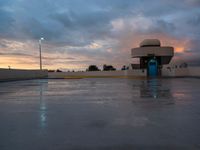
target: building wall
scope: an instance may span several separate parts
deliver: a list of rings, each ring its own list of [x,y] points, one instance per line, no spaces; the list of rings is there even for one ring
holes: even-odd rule
[[[120,71],[122,70],[118,71],[120,70],[116,71],[96,71],[80,72],[49,72],[48,74],[48,78],[61,78],[80,77],[84,77],[82,78],[87,77],[121,77],[132,76],[136,76],[145,77],[146,75],[146,70],[128,70]]]
[[[194,77],[200,77],[200,67],[189,67],[189,76]]]
[[[195,67],[179,68],[170,68],[172,69],[164,67],[162,70],[162,76],[169,77],[167,76],[172,77],[200,77],[200,67]]]
[[[134,48],[131,50],[131,54],[133,58],[146,57],[150,56],[148,55],[150,54],[154,54],[156,56],[161,56],[165,57],[163,56],[173,57],[174,55],[174,48],[172,47],[155,47],[149,46],[151,47],[144,47]]]
[[[167,77],[182,77],[189,76],[189,69],[187,68],[165,68],[165,66],[162,70],[162,76]]]
[[[145,69],[135,69],[133,70],[125,70],[124,75],[127,76],[137,76],[146,77],[147,75],[147,70]]]
[[[6,81],[19,80],[34,79],[40,78],[44,78],[48,76],[48,71],[46,70],[41,71],[39,70],[27,70],[11,69],[0,69],[0,81]]]
[[[146,77],[147,73],[146,69],[139,69],[119,71],[103,71],[83,72],[53,72],[48,73],[47,70],[39,71],[41,70],[26,70],[4,69],[0,69],[0,81],[4,81],[21,80],[29,79],[46,78],[46,77],[51,78],[60,78],[81,77],[79,78],[86,77],[130,77]],[[200,77],[200,67],[177,68],[172,68],[170,69],[166,67],[163,67],[162,72],[162,76],[171,77],[182,77],[189,76],[196,77]]]

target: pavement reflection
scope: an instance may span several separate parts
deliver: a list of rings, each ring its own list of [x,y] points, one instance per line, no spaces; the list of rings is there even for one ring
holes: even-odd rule
[[[40,110],[39,108],[40,118],[40,126],[41,128],[45,128],[46,127],[47,113],[47,108],[45,100],[43,96],[43,91],[44,93],[43,89],[44,90],[45,83],[40,82],[39,89],[40,89],[39,92],[39,96],[40,104],[39,102]]]
[[[152,98],[156,99],[163,98],[168,98],[168,99],[172,97],[171,91],[170,91],[169,87],[168,87],[164,85],[163,86],[162,80],[156,79],[152,79],[150,80],[146,80],[142,81],[140,89],[140,94],[141,98]]]

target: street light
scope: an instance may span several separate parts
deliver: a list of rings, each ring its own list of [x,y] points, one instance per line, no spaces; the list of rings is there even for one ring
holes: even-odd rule
[[[42,40],[44,40],[44,38],[42,36],[39,40],[39,47],[40,59],[40,70],[42,70],[42,60],[41,51],[42,47],[41,46]]]

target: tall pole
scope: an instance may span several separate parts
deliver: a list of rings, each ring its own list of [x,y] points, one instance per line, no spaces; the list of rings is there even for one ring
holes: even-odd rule
[[[42,54],[41,53],[42,47],[41,44],[43,39],[44,41],[44,38],[40,38],[39,41],[39,47],[40,61],[40,70],[42,70]]]

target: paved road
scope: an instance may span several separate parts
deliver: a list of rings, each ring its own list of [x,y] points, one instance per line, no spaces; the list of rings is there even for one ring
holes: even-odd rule
[[[0,150],[108,150],[159,149],[178,149],[182,150],[193,149],[200,149],[200,79],[186,78],[178,78],[174,79],[135,80],[125,79],[91,79],[69,80],[34,80],[0,83]]]

